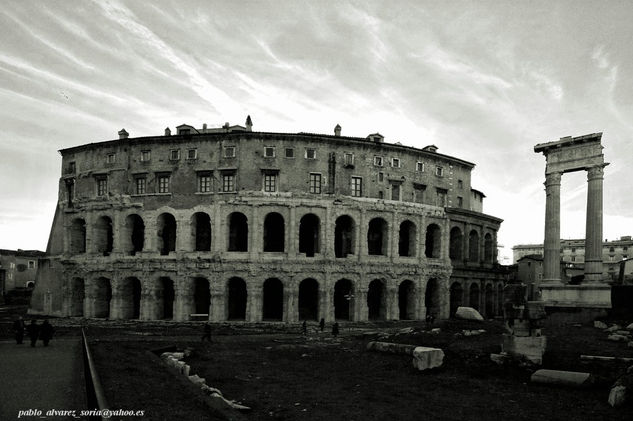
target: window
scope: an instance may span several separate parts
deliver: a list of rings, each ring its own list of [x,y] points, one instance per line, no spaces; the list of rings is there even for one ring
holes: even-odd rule
[[[97,196],[105,196],[107,193],[107,177],[100,177],[96,179],[97,185]]]
[[[175,161],[180,160],[180,150],[178,149],[174,149],[176,150],[172,150],[171,149],[169,158],[171,161]]]
[[[309,186],[309,192],[313,194],[321,194],[321,174],[317,173],[310,173]]]
[[[354,157],[353,153],[345,153],[344,156],[344,165],[347,167],[353,167],[354,165]]]
[[[577,251],[576,250],[575,248],[571,248],[571,252],[573,253]]]
[[[34,269],[35,267],[35,262],[33,261],[28,261],[28,268],[30,269]]]
[[[233,173],[223,173],[222,176],[222,192],[234,192],[235,190],[235,174]]]
[[[138,195],[147,193],[146,192],[146,178],[147,177],[143,176],[141,177],[137,177],[135,180],[135,190]]]
[[[576,261],[576,257],[574,256],[572,256],[571,259],[572,262],[575,262]]]
[[[106,163],[109,164],[114,164],[116,161],[116,154],[114,153],[110,153],[106,155]]]
[[[294,152],[294,148],[285,148],[285,157],[288,158],[293,158],[295,157]]]
[[[225,146],[224,149],[224,158],[231,158],[235,157],[236,153],[235,146]]]
[[[383,182],[384,178],[384,174],[383,172],[379,172],[378,175],[378,180],[379,182]]]
[[[396,201],[400,200],[400,183],[392,183],[391,186],[391,200],[395,200]]]
[[[268,147],[264,147],[264,157],[269,158],[274,158],[275,156],[275,147],[274,147],[266,146]]]
[[[463,198],[458,196],[457,199],[457,204],[459,208],[462,208],[463,206]]]
[[[195,149],[188,149],[187,152],[187,159],[189,160],[193,160],[197,159],[197,149],[193,148]]]
[[[383,157],[381,156],[374,156],[374,166],[377,166],[382,167],[383,165]]]
[[[626,246],[624,246],[623,249],[623,251],[628,251],[628,247]]]
[[[615,256],[611,255],[610,257],[609,255],[609,261],[614,261],[615,260]]]
[[[424,198],[424,194],[426,187],[425,185],[414,183],[413,188],[414,186],[414,202],[419,203],[423,203]]]
[[[400,168],[401,164],[399,159],[397,158],[392,158],[391,166],[395,168]]]
[[[424,163],[418,161],[416,164],[416,171],[420,172],[424,172]]]
[[[276,187],[277,181],[277,174],[273,173],[265,173],[264,176],[264,191],[267,192],[275,192],[277,191]]]
[[[383,199],[384,197],[384,193],[382,190],[378,192],[378,197],[379,199]]]
[[[170,193],[170,174],[159,174],[157,178],[158,178],[158,193]]]
[[[202,173],[198,173],[198,192],[203,193],[207,193],[212,191],[212,184],[211,173],[209,172],[200,172]]]
[[[180,135],[189,135],[191,134],[191,130],[189,129],[180,129],[178,133]]]
[[[307,148],[305,151],[305,158],[308,159],[316,159],[316,149],[311,148]]]
[[[151,151],[149,150],[142,150],[141,153],[140,161],[143,162],[147,162],[151,160]]]
[[[362,178],[360,177],[351,177],[351,195],[354,197],[362,197]]]
[[[74,162],[69,162],[67,172],[72,174],[76,172],[76,163]]]
[[[437,197],[436,198],[436,205],[439,206],[443,207],[447,206],[447,190],[438,188],[436,190]]]
[[[436,176],[441,177],[443,177],[444,173],[443,168],[438,166],[437,168],[436,166]]]
[[[463,182],[462,180],[458,180],[458,181],[457,185],[458,189],[463,189]]]
[[[73,207],[74,198],[75,180],[73,179],[67,179],[65,180],[67,195],[67,202],[69,207]]]
[[[614,247],[610,247],[609,250],[609,252],[613,253],[614,251]]]

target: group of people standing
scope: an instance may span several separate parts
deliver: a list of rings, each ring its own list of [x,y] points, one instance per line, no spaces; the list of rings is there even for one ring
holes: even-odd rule
[[[38,325],[36,319],[32,319],[30,324],[26,325],[21,315],[14,323],[13,326],[16,342],[18,345],[23,343],[25,333],[29,336],[31,345],[31,347],[35,347],[37,340],[39,339],[43,342],[44,346],[48,346],[49,342],[53,338],[54,329],[52,325],[45,319],[42,325]]]

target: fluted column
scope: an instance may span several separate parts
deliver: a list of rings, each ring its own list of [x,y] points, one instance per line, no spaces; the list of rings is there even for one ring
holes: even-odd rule
[[[545,224],[544,247],[543,282],[554,282],[561,283],[560,272],[560,197],[561,173],[555,172],[546,174],[545,188],[546,186],[546,205]]]
[[[588,185],[586,222],[585,257],[584,280],[590,282],[598,282],[602,280],[603,276],[602,247],[603,221],[603,165],[590,168],[587,173]]]

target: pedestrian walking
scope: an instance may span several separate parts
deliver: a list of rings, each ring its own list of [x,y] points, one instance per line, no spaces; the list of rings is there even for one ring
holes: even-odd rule
[[[39,334],[40,330],[40,326],[37,323],[35,319],[31,319],[31,324],[28,325],[26,329],[28,333],[30,339],[31,345],[31,347],[35,347]]]
[[[204,324],[204,333],[201,339],[201,342],[204,342],[205,338],[206,340],[207,338],[208,342],[211,342],[211,327],[209,323],[208,322]]]
[[[338,322],[335,322],[332,327],[332,335],[335,337],[337,337],[339,333],[339,326]]]
[[[54,330],[53,326],[49,323],[47,319],[45,319],[40,329],[40,338],[43,342],[45,347],[48,346],[49,342],[52,338],[53,336]]]
[[[23,344],[23,341],[25,329],[25,325],[22,316],[19,316],[17,320],[14,321],[13,325],[13,329],[15,334],[16,344]]]
[[[302,324],[302,334],[305,336],[307,333],[307,322],[305,319]]]
[[[322,332],[324,331],[325,323],[325,322],[324,318],[321,318],[319,323],[320,331]]]

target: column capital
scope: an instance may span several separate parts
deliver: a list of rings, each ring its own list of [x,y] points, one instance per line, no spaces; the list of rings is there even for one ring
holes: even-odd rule
[[[597,166],[591,167],[587,169],[587,177],[588,181],[590,181],[594,179],[603,179],[604,173],[604,167],[608,164],[602,164]]]
[[[561,184],[562,172],[553,172],[551,173],[546,173],[546,180],[544,184],[547,187],[551,185],[559,185]]]

